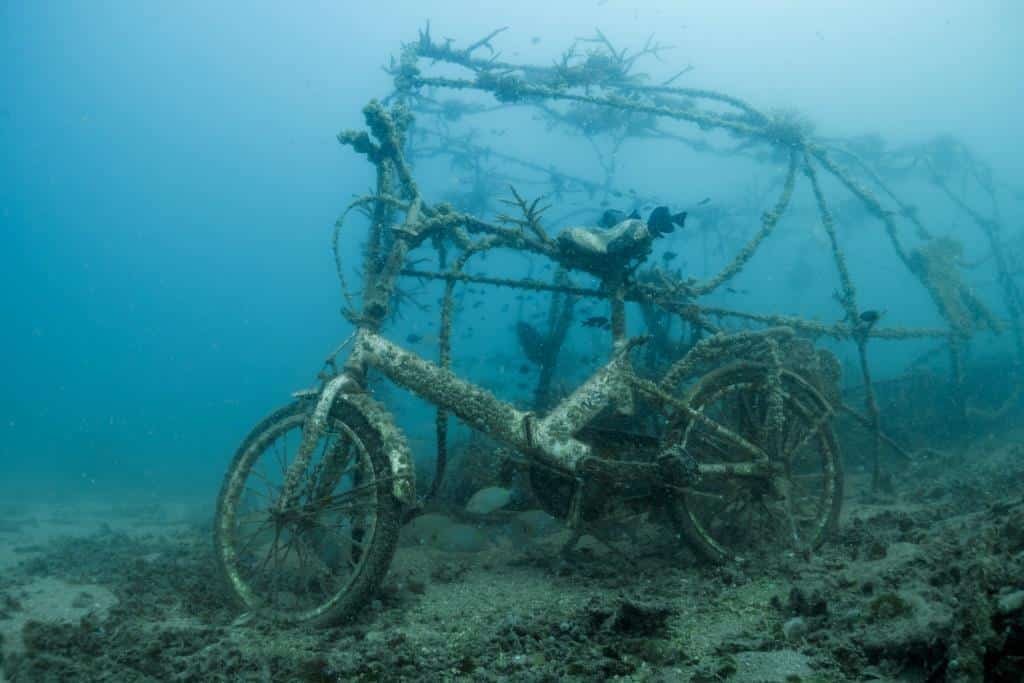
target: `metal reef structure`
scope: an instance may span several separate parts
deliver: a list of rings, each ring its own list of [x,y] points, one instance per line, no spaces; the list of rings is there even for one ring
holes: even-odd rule
[[[864,388],[864,413],[836,402],[873,434],[873,484],[879,485],[879,451],[884,444],[907,457],[908,453],[883,433],[867,347],[875,340],[936,339],[948,348],[955,401],[961,420],[982,419],[986,413],[969,407],[963,393],[966,347],[975,334],[1011,332],[1018,368],[1024,359],[1023,300],[1005,233],[992,172],[955,139],[942,138],[914,148],[888,151],[876,139],[832,140],[816,137],[811,123],[794,110],[763,111],[733,95],[675,84],[691,67],[656,85],[634,70],[640,59],[659,56],[669,48],[651,40],[639,51],[618,50],[604,34],[577,40],[551,65],[518,64],[503,60],[494,43],[502,28],[460,49],[452,40],[434,40],[429,25],[385,67],[395,82],[393,92],[363,109],[369,131],[344,131],[337,137],[376,167],[376,191],[353,200],[337,223],[332,244],[349,320],[380,327],[385,313],[403,304],[403,290],[388,285],[398,275],[444,283],[439,342],[440,366],[450,367],[455,288],[469,283],[549,293],[552,297],[546,331],[522,323],[517,329],[525,355],[542,369],[533,401],[539,411],[551,403],[551,380],[578,298],[592,297],[611,301],[610,332],[617,349],[625,339],[625,302],[639,303],[651,338],[648,355],[661,355],[670,363],[683,354],[665,335],[664,316],[675,316],[691,328],[691,348],[703,337],[723,332],[728,322],[793,328],[800,336],[850,341],[855,346]],[[544,223],[545,200],[557,201],[573,191],[606,198],[626,196],[615,184],[615,153],[629,138],[665,140],[701,153],[755,158],[782,165],[781,192],[761,216],[759,227],[716,274],[701,282],[656,267],[636,273],[627,262],[599,262],[565,248],[561,236],[553,237]],[[808,183],[829,246],[838,286],[834,296],[845,317],[834,325],[789,315],[756,313],[704,304],[701,300],[726,285],[747,266],[789,209],[796,185]],[[929,295],[946,326],[928,329],[887,325],[862,307],[837,232],[834,203],[822,187],[825,176],[834,178],[883,229],[892,252]],[[445,129],[447,123],[513,106],[533,108],[552,125],[572,131],[592,141],[603,178],[587,178],[491,149]],[[927,228],[915,206],[899,197],[888,179],[899,171],[929,181],[978,227],[988,244],[1007,319],[1001,322],[962,279],[962,245]],[[427,203],[414,178],[413,161],[440,156],[475,172],[475,182],[465,203],[478,211],[459,211],[450,203]],[[550,280],[470,274],[465,269],[472,258],[501,247],[550,259],[558,268]],[[341,229],[354,210],[369,217],[369,233],[362,264],[365,304],[358,311],[345,280]],[[483,157],[534,176],[548,191],[532,201],[511,187],[510,211],[487,221],[481,216],[501,187],[478,164]],[[437,493],[447,460],[447,411],[437,410],[437,473],[431,493]],[[973,207],[949,179],[955,172],[970,180],[991,202],[987,213]],[[408,253],[423,246],[436,251],[435,270],[407,264]],[[601,286],[589,287],[573,283],[573,270],[595,275]],[[722,148],[703,139],[713,132],[725,133],[735,144]],[[1013,392],[994,413],[1010,411],[1020,395],[1020,377]],[[613,151],[603,155],[595,140],[604,135]],[[693,135],[666,127],[678,124],[694,127]],[[467,97],[470,93],[493,100],[484,105]],[[399,232],[403,248],[391,249]]]

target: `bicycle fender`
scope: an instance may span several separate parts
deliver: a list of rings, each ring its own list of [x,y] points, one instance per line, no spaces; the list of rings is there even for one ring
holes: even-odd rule
[[[342,373],[329,381],[321,392],[311,418],[315,422],[324,422],[336,400],[345,401],[358,410],[378,434],[383,448],[388,459],[392,482],[392,493],[401,503],[410,504],[415,503],[415,472],[412,462],[411,449],[403,432],[395,425],[391,415],[381,404],[375,401],[362,391],[346,393],[346,389],[352,389],[352,379]]]

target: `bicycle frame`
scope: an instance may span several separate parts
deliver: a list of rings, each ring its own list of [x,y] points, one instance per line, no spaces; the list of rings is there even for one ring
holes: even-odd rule
[[[278,507],[282,511],[293,503],[297,484],[326,426],[331,407],[337,399],[347,393],[363,393],[366,366],[375,367],[396,383],[409,389],[432,404],[450,411],[475,428],[518,450],[544,460],[549,465],[571,474],[576,472],[580,463],[593,455],[590,446],[572,437],[615,398],[631,397],[631,369],[627,352],[641,341],[636,340],[620,345],[610,361],[541,420],[532,413],[521,411],[481,387],[459,378],[454,373],[401,348],[367,327],[359,327],[352,350],[343,371],[326,383],[303,431],[302,441],[295,459],[288,469],[282,487]],[[387,453],[395,482],[392,490],[402,502],[412,503],[415,491],[411,458],[403,439],[400,446],[389,449]],[[631,409],[631,399],[622,404],[626,410]]]
[[[531,412],[519,410],[481,387],[459,378],[452,372],[399,347],[373,331],[362,329],[357,334],[352,355],[346,365],[346,373],[362,373],[361,366],[366,365],[376,368],[394,382],[409,389],[430,403],[453,413],[469,425],[520,451],[541,457],[548,465],[572,473],[582,460],[592,455],[591,447],[572,436],[611,403],[618,402],[624,412],[630,412],[632,387],[629,379],[632,373],[627,351],[639,342],[628,343],[614,353],[612,359],[541,419]]]
[[[699,477],[760,477],[768,474],[769,458],[761,448],[714,422],[682,401],[668,397],[655,385],[634,376],[628,355],[630,350],[644,341],[641,337],[618,344],[611,359],[542,419],[531,412],[519,410],[485,389],[458,377],[454,373],[394,344],[375,331],[364,327],[357,331],[352,350],[343,371],[327,382],[320,394],[295,461],[289,469],[282,495],[282,508],[290,496],[326,423],[326,418],[334,401],[348,393],[362,393],[366,367],[376,368],[392,381],[412,391],[435,406],[450,411],[471,426],[549,466],[576,477],[582,476],[584,463],[597,461],[591,446],[573,437],[608,405],[617,404],[619,410],[627,414],[632,411],[634,389],[670,402],[690,419],[704,423],[752,457],[750,461],[727,464],[699,464],[696,471]],[[394,494],[405,502],[413,502],[412,467],[407,449],[396,448],[387,452],[395,479]],[[633,473],[655,479],[665,472],[646,464]],[[781,328],[764,332],[776,335],[788,335],[792,332]],[[745,342],[747,335],[737,335]]]

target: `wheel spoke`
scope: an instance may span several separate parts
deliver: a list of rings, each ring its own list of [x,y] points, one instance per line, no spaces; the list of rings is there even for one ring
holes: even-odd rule
[[[279,487],[268,479],[264,473],[254,467],[251,472],[264,482],[268,489],[268,498],[270,495],[279,491]]]
[[[795,462],[793,456],[795,455],[814,438],[820,433],[830,416],[828,412],[823,412],[812,426],[802,437],[798,443],[794,447],[783,454],[783,459],[790,463]]]
[[[316,574],[317,579],[325,589],[325,592],[329,591],[328,580],[332,577],[332,573],[330,569],[319,556],[314,546],[308,544],[304,538],[300,538],[297,547],[300,556],[308,558],[308,563],[311,568]],[[305,545],[305,553],[302,552]]]
[[[276,459],[280,469],[280,472],[283,476],[287,470],[287,461],[288,457],[287,452],[287,438],[283,439],[283,444],[275,444],[276,446],[274,450]]]
[[[699,448],[707,448],[715,451],[724,459],[735,457],[735,449],[730,448],[731,444],[717,435],[706,431],[702,431],[694,435],[694,441],[699,441]]]
[[[350,465],[359,460],[350,458],[352,451],[352,442],[348,434],[342,433],[335,439],[329,453],[325,454],[324,466],[314,487],[314,499],[319,499],[329,495],[349,470]]]
[[[273,523],[273,519],[267,519],[261,527],[257,528],[245,542],[243,546],[236,551],[236,556],[244,556],[248,550],[260,537],[263,532],[269,525]]]
[[[293,531],[292,538],[294,544],[296,556],[298,579],[298,586],[297,590],[302,593],[308,593],[308,574],[306,570],[306,560],[303,551],[303,541],[301,535]]]
[[[702,425],[718,438],[744,451],[756,458],[760,458],[764,457],[764,453],[760,448],[743,437],[702,413],[691,409],[690,411],[691,417]]]
[[[281,559],[279,553],[274,552],[272,584],[271,599],[272,603],[276,605],[278,603],[280,596],[280,580],[282,572],[281,569]],[[277,546],[276,538],[273,548],[276,552]]]
[[[270,503],[274,502],[272,498],[268,493],[264,491],[260,491],[247,486],[245,490],[258,496],[262,497]]]
[[[270,523],[274,520],[264,511],[255,511],[244,515],[236,516],[235,521],[236,525],[260,523],[262,525]]]
[[[762,440],[766,422],[766,417],[755,403],[753,393],[750,389],[739,392],[738,402],[741,408],[741,414],[737,416],[738,431],[752,441]]]
[[[320,509],[324,511],[336,511],[347,505],[355,503],[352,499],[361,497],[367,494],[374,493],[378,485],[395,478],[392,476],[379,478],[365,484],[351,488],[352,489],[330,496]]]
[[[280,526],[276,526],[274,536],[271,545],[268,549],[267,554],[259,568],[257,573],[262,573],[264,569],[265,569],[276,549],[280,534],[281,529]]]
[[[780,445],[780,452],[776,454],[783,460],[787,459],[787,454],[796,450],[790,445],[799,442],[802,436],[804,422],[790,412],[784,422],[783,433],[779,443]]]
[[[366,544],[358,540],[351,536],[344,536],[335,526],[327,524],[319,520],[314,520],[314,524],[323,529],[336,538],[343,545],[350,544],[362,549],[366,549]]]

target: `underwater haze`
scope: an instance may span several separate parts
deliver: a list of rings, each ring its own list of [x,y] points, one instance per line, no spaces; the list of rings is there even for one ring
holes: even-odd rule
[[[1024,663],[1024,85],[1024,3],[1010,1],[585,0],[326,2],[93,1],[0,3],[0,214],[6,264],[0,271],[0,683],[9,680],[1017,680]],[[283,461],[312,452],[306,507],[246,501],[280,437]],[[350,352],[377,368],[353,375],[323,433],[315,433],[314,401]],[[486,390],[437,409],[455,382],[446,372],[390,383],[415,364],[388,341]],[[372,524],[345,505],[373,489]],[[123,634],[139,630],[168,647],[136,648]],[[301,574],[288,596],[265,570]],[[270,498],[288,486],[285,466],[266,481]],[[791,462],[803,448],[817,458],[805,471]],[[362,297],[380,292],[388,310],[376,312]],[[281,528],[297,546],[278,558]],[[390,283],[388,254],[407,271]],[[752,500],[775,520],[759,528]]]
[[[918,3],[730,3],[618,2],[512,3],[402,2],[379,6],[341,2],[300,8],[270,3],[6,3],[2,9],[2,217],[8,257],[2,296],[6,369],[2,399],[4,487],[9,495],[104,494],[117,489],[195,491],[197,486],[212,493],[237,441],[254,419],[312,382],[318,361],[345,335],[328,243],[331,226],[346,201],[371,181],[366,164],[335,142],[338,130],[359,125],[363,104],[388,92],[389,78],[380,66],[431,19],[437,34],[468,42],[500,26],[510,26],[504,53],[546,64],[573,38],[601,29],[625,46],[652,35],[676,48],[652,67],[670,75],[674,66],[694,65],[686,85],[715,87],[761,105],[796,107],[834,134],[878,133],[907,143],[947,132],[967,140],[1007,180],[1024,176],[1015,143],[1020,141],[1019,38],[1024,12],[1017,3],[944,2],[925,11]],[[667,197],[687,201],[748,179],[708,178],[698,167],[672,168],[672,159],[646,160],[657,169],[649,182]],[[509,145],[528,151],[530,139]],[[547,148],[537,158],[558,157]]]

